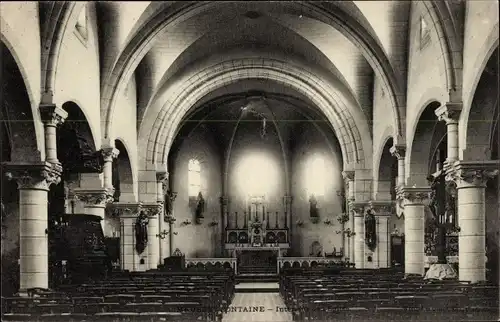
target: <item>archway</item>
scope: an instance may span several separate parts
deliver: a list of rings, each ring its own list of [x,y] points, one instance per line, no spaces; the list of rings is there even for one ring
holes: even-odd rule
[[[134,187],[133,180],[132,169],[129,156],[126,147],[120,139],[116,139],[115,142],[115,148],[119,150],[119,154],[116,160],[113,161],[113,185],[115,188],[115,201],[124,202],[132,202],[136,200],[134,193]]]
[[[0,102],[0,131],[2,143],[1,148],[1,162],[27,162],[40,160],[40,154],[38,150],[30,99],[19,67],[14,57],[5,44],[1,43],[2,86]],[[19,256],[19,195],[16,181],[2,180],[1,194],[0,198],[2,229],[1,235],[2,239],[1,255],[2,265],[2,296],[7,296],[19,290],[19,266],[18,262]]]

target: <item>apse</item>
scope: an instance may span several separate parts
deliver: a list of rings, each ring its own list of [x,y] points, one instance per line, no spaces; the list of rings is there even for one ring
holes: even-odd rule
[[[248,151],[237,161],[236,168],[236,180],[238,189],[241,194],[251,196],[262,195],[267,196],[276,192],[278,188],[279,174],[279,167],[275,159],[271,156],[263,152],[253,151]]]

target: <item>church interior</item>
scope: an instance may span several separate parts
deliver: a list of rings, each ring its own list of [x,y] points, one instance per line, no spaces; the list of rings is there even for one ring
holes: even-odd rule
[[[499,316],[499,125],[498,84],[499,3],[491,0],[440,0],[432,1],[224,1],[88,1],[0,2],[1,66],[1,232],[2,321],[460,321],[497,320]]]

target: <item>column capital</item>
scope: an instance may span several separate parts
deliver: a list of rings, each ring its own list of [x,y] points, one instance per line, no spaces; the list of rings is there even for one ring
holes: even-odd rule
[[[395,145],[391,147],[389,151],[393,157],[396,157],[399,161],[399,159],[403,159],[405,158],[406,150],[406,146],[401,144],[397,145]]]
[[[148,217],[154,217],[161,214],[163,210],[163,203],[154,203],[150,204],[142,204],[141,209]]]
[[[371,200],[369,203],[370,208],[375,212],[375,216],[390,216],[394,208],[394,202],[391,200]]]
[[[220,203],[223,205],[228,205],[230,200],[228,196],[221,196],[219,199]]]
[[[42,121],[45,125],[53,126],[57,126],[56,127],[64,122],[68,115],[68,113],[63,109],[58,107],[54,104],[40,104],[39,108]]]
[[[354,181],[355,173],[355,171],[353,170],[345,170],[347,171],[342,171],[342,176],[343,178],[346,183],[352,181]]]
[[[493,161],[457,161],[451,166],[447,168],[446,175],[446,180],[451,181],[455,181],[457,184],[457,189],[466,186],[485,186],[487,181],[493,178],[499,174],[500,161],[495,160]]]
[[[73,190],[73,194],[76,199],[81,201],[88,207],[105,207],[107,203],[112,203],[114,199],[113,196],[113,189],[99,188],[95,189],[75,188]]]
[[[157,170],[156,173],[156,178],[158,182],[162,182],[163,183],[168,182],[169,178],[169,172],[164,170]]]
[[[103,156],[105,162],[111,162],[118,157],[119,153],[119,150],[113,147],[109,146],[110,147],[103,147],[101,148],[101,152]]]
[[[358,202],[360,201],[350,201],[349,204],[351,211],[353,211],[355,217],[360,217],[364,216],[364,212],[367,206],[369,205],[368,202],[364,201]]]
[[[140,202],[138,203],[110,203],[106,209],[106,212],[111,215],[114,216],[121,218],[128,217],[137,217],[142,208],[142,204]]]
[[[424,204],[425,201],[429,199],[431,191],[430,187],[401,187],[397,192],[397,198],[400,199],[404,199],[406,204]]]
[[[62,168],[60,164],[44,161],[40,161],[42,162],[30,163],[7,162],[2,164],[2,166],[5,170],[5,174],[9,180],[16,180],[18,185],[19,189],[28,189],[49,190],[50,184],[58,184],[61,179]]]
[[[456,103],[448,102],[446,103],[435,110],[435,114],[438,118],[439,121],[445,121],[447,125],[450,124],[458,124],[459,117],[462,110],[462,103]]]

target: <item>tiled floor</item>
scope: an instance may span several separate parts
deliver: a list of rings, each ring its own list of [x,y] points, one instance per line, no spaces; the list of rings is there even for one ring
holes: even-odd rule
[[[286,306],[278,293],[236,293],[232,303],[223,318],[222,322],[236,321],[240,322],[245,321],[271,322],[274,321],[285,322],[292,321],[292,314],[286,311]]]

